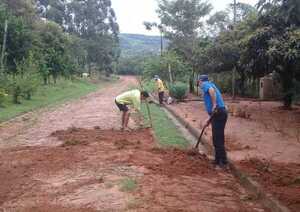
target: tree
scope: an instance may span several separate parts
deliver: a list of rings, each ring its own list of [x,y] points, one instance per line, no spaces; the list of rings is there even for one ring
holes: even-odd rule
[[[145,26],[147,30],[152,30],[153,27],[157,28],[159,30],[160,34],[160,53],[162,57],[163,54],[163,49],[164,49],[163,45],[163,41],[164,27],[162,24],[159,24],[154,22],[150,23],[152,22],[144,22],[144,26]]]
[[[24,22],[28,24],[32,24],[36,18],[36,16],[35,5],[34,0],[21,0],[23,1],[17,0],[3,0],[3,2],[7,7],[8,11],[13,15],[17,17],[22,17]]]
[[[161,23],[166,30],[165,31],[166,38],[170,40],[169,49],[173,49],[187,61],[191,64],[192,68],[190,76],[190,91],[193,92],[194,90],[194,83],[195,65],[194,60],[192,60],[194,53],[196,44],[196,40],[203,26],[202,18],[206,16],[211,10],[212,8],[210,4],[206,2],[202,2],[201,0],[174,0],[176,1],[161,0],[159,4],[158,14],[161,20]]]
[[[55,22],[61,26],[66,23],[67,15],[66,11],[67,9],[67,0],[35,0],[37,1],[37,5],[38,11],[40,16],[48,20],[54,21]]]
[[[83,0],[72,0],[68,5],[68,19],[66,28],[68,32],[72,33],[78,36],[86,41],[87,59],[90,69],[93,65],[97,65],[99,71],[105,70],[107,74],[112,73],[112,64],[119,58],[120,52],[118,49],[118,45],[119,39],[118,40],[119,29],[114,11],[111,7],[111,0],[91,0],[87,1]]]
[[[6,20],[8,23],[6,43],[6,47],[4,55],[4,59],[6,67],[6,71],[10,73],[16,73],[16,64],[21,61],[26,57],[27,57],[29,52],[32,47],[33,43],[33,35],[31,26],[26,21],[26,20],[21,17],[17,17],[13,15],[10,11],[13,9],[8,9],[8,4],[0,4],[0,37],[3,38],[4,36],[4,24]]]
[[[191,67],[188,63],[184,62],[183,58],[175,52],[173,51],[167,51],[162,57],[158,56],[153,56],[146,59],[144,64],[143,71],[143,75],[147,78],[151,79],[154,75],[158,75],[163,79],[167,81],[170,81],[170,73],[174,81],[181,79],[179,80],[185,81],[187,71],[188,72],[190,72]],[[171,74],[169,71],[169,64],[171,69]]]
[[[68,35],[64,33],[61,27],[57,24],[51,21],[47,21],[46,23],[40,22],[40,24],[36,25],[36,32],[39,33],[39,39],[37,44],[39,53],[43,56],[41,61],[45,63],[47,67],[43,67],[41,68],[43,79],[46,84],[50,75],[51,75],[55,84],[58,76],[62,74],[67,62],[68,53],[67,48],[69,45]]]
[[[299,65],[300,56],[299,41],[299,34],[300,20],[299,16],[300,12],[300,2],[296,0],[261,0],[258,4],[260,11],[260,15],[255,27],[255,31],[251,35],[247,37],[243,43],[245,48],[243,60],[244,63],[248,64],[252,71],[261,75],[275,71],[280,75],[284,95],[283,99],[285,107],[290,108],[292,103],[294,86],[294,79],[298,78],[300,66]]]
[[[215,37],[219,35],[219,33],[229,30],[232,30],[234,22],[233,18],[231,14],[233,14],[234,6],[233,4],[230,4],[228,8],[226,10],[220,11],[217,12],[210,16],[210,17],[207,21],[209,34],[210,36]],[[256,8],[248,4],[244,3],[237,3],[236,6],[236,23],[239,24],[246,20],[251,16],[256,16],[257,12]]]

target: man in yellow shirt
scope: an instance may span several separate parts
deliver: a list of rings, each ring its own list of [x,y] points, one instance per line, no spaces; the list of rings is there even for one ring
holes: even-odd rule
[[[148,98],[149,96],[149,94],[145,91],[141,91],[137,89],[133,89],[135,90],[128,91],[121,94],[116,97],[115,102],[120,111],[122,111],[122,130],[126,130],[128,129],[128,125],[130,113],[129,110],[128,105],[132,106],[134,109],[140,113],[141,104],[141,100],[144,100]]]
[[[159,102],[161,106],[163,104],[164,94],[165,89],[164,85],[162,81],[157,74],[156,76],[155,74],[154,79],[156,81],[156,85],[158,92]]]

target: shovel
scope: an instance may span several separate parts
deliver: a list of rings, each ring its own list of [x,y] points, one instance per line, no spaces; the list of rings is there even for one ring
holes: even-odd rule
[[[210,117],[207,124],[203,127],[197,142],[196,147],[195,145],[194,149],[198,149],[200,142],[201,144],[202,138],[202,137],[206,128],[208,127],[211,122],[214,115],[214,112]]]
[[[211,123],[212,119],[215,115],[217,111],[215,110],[210,117],[207,124],[203,127],[199,137],[198,136],[198,140],[195,147],[192,149],[188,151],[188,155],[194,155],[198,154],[198,149],[200,142],[201,144],[203,133],[204,135],[205,130],[209,125]]]

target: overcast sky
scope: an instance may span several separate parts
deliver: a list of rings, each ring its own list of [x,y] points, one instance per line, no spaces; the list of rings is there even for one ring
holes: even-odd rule
[[[152,35],[154,34],[158,35],[158,32],[154,31],[148,32],[143,25],[143,21],[157,22],[158,18],[156,13],[157,5],[157,0],[112,0],[112,6],[115,11],[117,16],[117,20],[120,26],[121,33],[126,33],[145,34]],[[217,11],[225,9],[227,5],[233,2],[233,0],[209,0],[212,4],[214,8],[214,11]],[[255,5],[258,0],[237,0],[237,2],[241,2],[250,4]]]

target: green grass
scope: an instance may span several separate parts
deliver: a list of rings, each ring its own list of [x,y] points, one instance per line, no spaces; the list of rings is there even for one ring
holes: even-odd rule
[[[40,86],[36,93],[33,95],[32,100],[27,100],[21,99],[22,104],[13,104],[9,95],[6,99],[4,103],[4,107],[0,107],[0,122],[5,121],[27,112],[43,107],[51,105],[51,106],[60,104],[72,99],[75,99],[85,95],[107,85],[113,81],[104,81],[97,84],[89,82],[85,80],[76,80],[72,81],[60,79],[55,85],[53,84],[44,86]]]
[[[127,192],[129,192],[134,191],[137,187],[137,183],[135,179],[129,178],[125,178],[126,179],[122,179],[120,182],[120,191]]]
[[[169,118],[165,112],[158,106],[154,104],[149,104],[150,109],[152,117],[153,127],[155,135],[160,145],[164,147],[170,147],[187,148],[188,146],[188,142],[180,133],[173,122]],[[145,118],[145,123],[149,123],[147,110],[145,104],[143,104],[142,107],[142,112]]]

